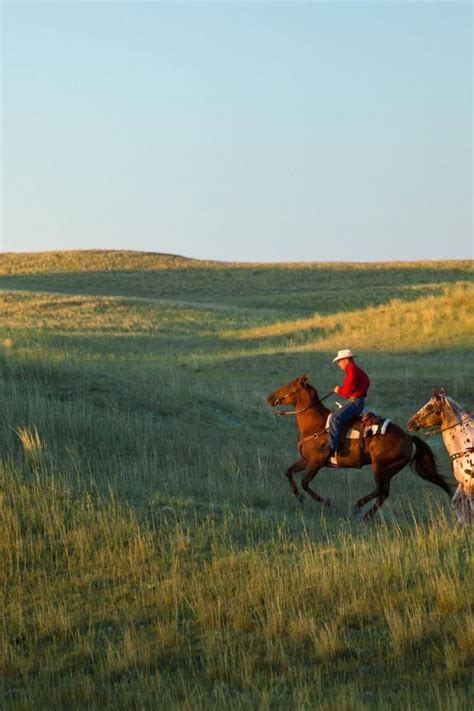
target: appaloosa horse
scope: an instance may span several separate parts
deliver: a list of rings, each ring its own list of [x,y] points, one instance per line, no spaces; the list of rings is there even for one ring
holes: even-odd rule
[[[282,412],[278,414],[295,415],[300,436],[298,441],[301,457],[285,471],[294,494],[302,503],[304,498],[293,479],[294,472],[304,471],[301,484],[304,491],[316,501],[329,506],[329,499],[324,499],[308,486],[323,466],[333,466],[344,468],[371,465],[375,480],[375,489],[355,503],[354,512],[359,513],[364,506],[375,498],[375,502],[362,519],[367,522],[382,505],[389,496],[390,480],[409,462],[420,477],[440,487],[451,497],[451,491],[449,485],[438,471],[433,453],[429,446],[418,437],[409,435],[396,425],[388,421],[385,423],[384,434],[365,435],[370,433],[361,431],[358,439],[343,439],[338,450],[334,464],[329,464],[323,451],[328,436],[326,425],[330,410],[323,405],[315,388],[309,384],[307,377],[303,375],[276,390],[266,399],[269,406],[289,405],[295,408],[293,412]]]
[[[474,516],[474,422],[471,416],[454,400],[445,394],[444,387],[440,392],[434,388],[432,398],[407,422],[409,431],[415,431],[423,427],[435,427],[434,433],[442,433],[443,441],[450,456],[454,477],[459,484],[452,500],[453,507],[459,522],[463,524],[471,523]]]

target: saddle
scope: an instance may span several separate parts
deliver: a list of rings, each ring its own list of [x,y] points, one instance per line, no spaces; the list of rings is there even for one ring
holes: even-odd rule
[[[368,437],[377,434],[385,434],[391,420],[383,418],[372,412],[368,411],[344,424],[341,439],[350,436],[350,431],[351,429],[359,433],[359,437]]]
[[[350,466],[356,468],[361,468],[362,464],[363,446],[364,439],[376,435],[384,435],[386,432],[391,420],[383,418],[372,412],[366,412],[362,416],[358,416],[347,422],[342,426],[341,430],[340,443],[336,455],[329,459],[329,463],[336,466]],[[357,452],[354,451],[356,448],[351,440],[358,440]],[[348,464],[348,460],[354,460],[355,454],[357,454],[355,463]],[[330,415],[326,424],[326,430],[328,427]]]

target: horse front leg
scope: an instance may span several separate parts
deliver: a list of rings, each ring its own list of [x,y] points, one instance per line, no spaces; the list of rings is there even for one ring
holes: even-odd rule
[[[316,492],[310,488],[309,484],[314,478],[320,469],[320,465],[319,465],[308,468],[302,480],[302,487],[306,493],[319,503],[321,503],[329,508],[330,506],[330,499],[328,498],[326,499],[322,497]]]
[[[294,473],[304,470],[306,467],[306,461],[304,458],[300,458],[300,459],[289,467],[285,474],[288,479],[293,493],[298,499],[300,503],[303,503],[304,497],[300,492],[295,482],[293,477]]]
[[[472,513],[474,509],[474,502],[468,494],[464,491],[463,487],[459,485],[452,499],[452,505],[459,523],[463,525],[467,525],[471,523],[472,519]]]

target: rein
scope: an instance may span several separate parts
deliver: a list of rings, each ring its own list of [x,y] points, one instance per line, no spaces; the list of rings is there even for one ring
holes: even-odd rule
[[[299,439],[298,444],[298,445],[301,450],[302,445],[306,442],[313,439],[317,439],[320,435],[327,433],[325,429],[318,432],[311,434]]]
[[[299,414],[306,411],[315,408],[314,404],[309,406],[301,409],[290,411],[288,411],[274,410],[275,414],[279,416],[290,416]]]
[[[317,406],[311,405],[301,409],[290,411],[273,410],[279,416],[290,416],[299,414],[308,410],[313,409]],[[319,401],[322,402],[328,398],[335,391],[331,390],[331,391],[321,398]],[[283,396],[282,399],[283,399],[299,391],[295,390]]]
[[[469,421],[469,416],[465,417],[462,417],[460,422],[454,424],[450,426],[442,428],[441,426],[435,425],[434,429],[424,432],[425,436],[434,436],[450,429],[452,429],[462,425]]]
[[[443,432],[463,425],[470,420],[469,414],[464,416],[461,416],[461,420],[454,424],[446,427],[436,426],[434,430],[426,431],[424,436],[434,436]],[[450,455],[450,461],[453,462],[457,460],[462,458],[468,454],[474,452],[474,447],[468,447],[463,450]]]

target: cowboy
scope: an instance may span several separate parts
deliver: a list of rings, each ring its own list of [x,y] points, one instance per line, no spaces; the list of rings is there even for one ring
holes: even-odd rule
[[[368,389],[370,385],[370,381],[366,373],[354,363],[354,358],[358,357],[348,349],[339,350],[332,362],[337,364],[340,369],[346,372],[343,385],[334,387],[334,392],[344,397],[347,401],[339,410],[331,415],[329,421],[329,432],[328,441],[323,450],[327,458],[334,455],[337,450],[343,424],[359,416],[363,410]]]

